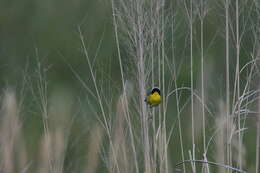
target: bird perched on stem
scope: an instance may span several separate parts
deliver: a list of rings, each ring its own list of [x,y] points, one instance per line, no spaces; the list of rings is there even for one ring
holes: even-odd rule
[[[151,92],[148,93],[145,99],[145,102],[152,107],[158,106],[161,102],[161,95],[160,95],[161,93],[159,88],[155,87],[154,87]]]

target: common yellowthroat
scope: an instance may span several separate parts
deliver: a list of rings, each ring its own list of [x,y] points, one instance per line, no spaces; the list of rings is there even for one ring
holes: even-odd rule
[[[152,107],[158,106],[161,102],[161,95],[160,95],[161,93],[159,88],[155,87],[154,87],[151,92],[148,93],[146,99],[145,97],[145,102],[151,106]]]

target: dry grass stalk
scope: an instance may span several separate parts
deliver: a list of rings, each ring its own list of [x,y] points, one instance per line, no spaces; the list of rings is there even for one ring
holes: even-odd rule
[[[19,137],[21,133],[20,130],[21,130],[21,126],[19,122],[18,116],[19,112],[16,99],[15,93],[12,89],[7,89],[4,91],[4,95],[3,99],[1,113],[2,111],[1,128],[1,132],[0,130],[1,135],[0,139],[1,143],[1,151],[2,169],[6,172],[11,173],[15,172],[16,169],[15,164],[16,156],[15,149],[17,145],[23,142],[18,140],[22,138],[19,138]],[[22,161],[17,160],[21,163],[20,164],[21,167],[25,166],[26,160]],[[22,159],[26,159],[26,155],[23,155]]]
[[[235,123],[230,124],[227,126],[227,123],[231,123],[232,119],[227,120],[225,114],[225,107],[223,102],[220,102],[219,111],[219,116],[215,119],[216,131],[216,162],[224,164],[227,158],[226,150],[225,149],[226,145],[229,145],[230,149],[232,150],[233,156],[232,162],[237,163],[239,163],[238,152],[240,149],[242,159],[242,163],[246,163],[245,162],[245,160],[244,160],[246,152],[244,145],[241,145],[239,148],[238,132],[236,129]],[[226,170],[220,167],[219,166],[218,171],[218,172],[222,173],[226,171],[228,170]],[[229,127],[231,129],[226,129],[226,127]],[[242,164],[242,167],[246,165]],[[229,132],[228,134],[226,133]]]
[[[86,173],[95,173],[97,169],[99,162],[100,149],[102,144],[103,138],[103,132],[102,130],[98,125],[91,130],[90,144],[89,142],[88,146],[89,144],[88,150],[87,159],[88,157],[87,162],[85,170]]]
[[[260,152],[259,154],[260,140],[260,115],[257,115],[256,120],[256,169],[255,167],[256,173],[260,172],[259,171],[259,156]],[[258,108],[260,108],[260,105],[258,105]],[[260,101],[259,102],[260,104]]]
[[[260,143],[260,114],[258,113],[256,117],[256,168],[255,166],[256,173],[260,172],[259,171],[259,166],[260,162],[259,157],[260,151],[259,153]],[[257,58],[260,58],[260,46],[259,44],[259,49],[257,51]],[[260,112],[260,100],[258,100],[258,112]]]
[[[51,162],[52,164],[51,155],[51,138],[49,134],[46,134],[42,137],[40,145],[39,152],[40,155],[38,160],[39,160],[38,170],[37,171],[38,173],[42,173],[51,172],[52,168]]]
[[[125,124],[126,111],[125,109],[127,105],[125,105],[126,102],[124,93],[119,98],[118,100],[116,110],[117,108],[115,121],[113,125],[113,130],[112,135],[113,133],[113,138],[114,152],[110,150],[109,163],[109,169],[110,173],[119,171],[120,172],[126,172],[130,171],[130,167],[128,167],[130,158],[127,158],[130,156],[128,156],[126,148],[128,148],[125,136],[126,131],[125,130]],[[117,171],[116,169],[117,166]]]
[[[225,107],[223,102],[220,102],[219,105],[219,114],[216,118],[215,121],[216,129],[220,129],[219,130],[216,136],[216,162],[219,163],[225,163],[225,148],[226,142],[225,144],[226,134],[226,129],[225,131],[226,125],[226,120],[225,111],[226,113]],[[220,173],[224,173],[226,170],[224,168],[220,167],[219,166],[218,171]]]

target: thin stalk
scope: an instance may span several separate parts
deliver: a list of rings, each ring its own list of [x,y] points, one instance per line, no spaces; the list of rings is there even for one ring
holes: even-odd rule
[[[166,125],[166,101],[165,96],[167,96],[164,93],[163,97],[162,110],[163,108],[163,135],[164,143],[163,141],[164,152],[165,168],[165,172],[168,172],[168,163],[167,146],[167,142]],[[164,30],[162,30],[161,40],[162,44],[162,88],[163,92],[166,93],[165,88],[165,52],[164,35]],[[162,22],[162,26],[165,26],[164,11],[164,7],[162,7],[161,17]],[[164,0],[162,3],[164,4]]]
[[[161,72],[162,66],[161,68],[162,60],[162,53],[160,37],[161,31],[161,26],[160,19],[161,21],[159,8],[157,8],[160,2],[156,2],[156,6],[157,22],[157,33],[158,43],[157,47],[158,57],[158,84],[160,89],[162,85],[161,76]],[[163,123],[162,121],[163,119],[161,111],[161,105],[159,105],[159,126],[158,124],[159,130],[159,139],[160,139],[158,143],[159,143],[158,149],[159,151],[158,158],[159,156],[159,172],[162,172],[163,170],[163,156],[161,150],[162,142],[161,137],[162,139],[162,127]]]
[[[204,19],[203,12],[204,14],[203,7],[203,0],[201,0],[202,11],[200,23],[200,32],[201,30],[200,34],[201,38],[200,37],[201,43],[201,74],[201,88],[202,86],[201,90],[202,90],[201,92],[202,96],[201,100],[202,99],[202,109],[203,125],[203,148],[205,153],[206,145],[206,139],[205,135],[206,137],[205,126],[205,110],[204,105],[205,101],[205,97],[204,80]]]
[[[152,121],[153,137],[153,167],[153,171],[156,172],[157,170],[156,162],[157,156],[157,147],[156,142],[157,144],[156,133],[156,124],[155,111],[153,108],[152,113]],[[155,75],[154,64],[155,62],[154,51],[151,51],[151,73],[152,83],[152,87],[155,86]],[[154,40],[156,40],[155,35],[155,31],[154,27],[153,27],[152,26],[150,33],[151,31],[151,38],[150,49],[153,50],[154,50],[155,46]],[[152,14],[154,9],[152,5],[150,11],[151,15]],[[154,23],[153,25],[154,26]]]
[[[256,139],[256,173],[258,173],[260,171],[259,168],[259,164],[260,158],[259,160],[260,150],[259,152],[260,148],[260,114],[258,114],[257,119],[257,127],[256,136],[257,134]],[[260,31],[255,31],[257,32],[255,33],[256,43],[256,54],[257,58],[260,58],[260,40],[256,38],[260,38],[256,36],[260,34],[259,32],[260,32]],[[259,1],[255,0],[254,1],[256,9],[257,19],[260,19],[260,5]],[[256,28],[260,29],[260,24],[258,23]],[[260,102],[259,100],[258,107],[259,105],[258,109],[260,110]]]
[[[157,153],[156,136],[156,124],[155,111],[153,108],[152,112],[152,116],[153,120],[152,124],[153,134],[153,166],[154,164],[153,168],[153,171],[156,172],[157,168],[156,163]],[[151,67],[152,69],[151,68],[152,83],[152,87],[155,86],[154,68],[154,51],[151,51]],[[151,50],[154,50],[154,38],[155,40],[154,33],[154,28],[151,28],[151,36],[152,40],[150,44],[151,48]],[[151,6],[151,11],[150,11],[152,15],[153,8]]]
[[[227,137],[226,141],[228,141],[230,133],[229,132],[230,126],[229,128],[230,122],[229,118],[230,112],[230,85],[229,72],[230,74],[229,65],[229,0],[225,0],[225,30],[226,52],[226,108],[226,122],[227,120],[226,127],[226,134],[227,132],[226,139]],[[231,145],[227,144],[227,157],[226,159],[227,165],[230,165],[230,146]],[[228,172],[230,172],[229,169]]]
[[[186,160],[183,162],[179,163],[176,165],[175,165],[176,167],[182,164],[195,162],[196,163],[200,163],[204,164],[206,163],[214,166],[226,168],[224,169],[230,169],[231,171],[235,171],[241,173],[247,173],[247,172],[237,168],[231,167],[231,166],[219,163],[212,162],[208,161],[206,162],[203,160]]]
[[[238,157],[238,162],[240,170],[242,167],[242,144],[241,133],[240,128],[241,130],[240,117],[240,99],[239,101],[240,95],[240,83],[239,62],[240,58],[239,57],[240,49],[239,32],[239,7],[238,0],[236,0],[236,67],[237,87],[237,91],[238,105],[238,123],[238,128],[239,132],[238,137],[239,142]]]
[[[191,79],[191,107],[192,125],[192,157],[194,161],[196,159],[195,154],[195,134],[194,117],[194,91],[193,86],[194,88],[193,79],[193,7],[192,0],[190,0],[190,32],[190,63],[191,67],[190,71]],[[196,173],[196,166],[193,162],[194,169],[194,173]]]
[[[259,145],[260,141],[260,126],[259,117],[257,117],[258,121],[257,119],[257,127],[256,131],[257,129],[256,135],[257,133],[256,138],[256,173],[259,173],[259,153],[260,155],[259,151],[260,143]],[[260,116],[259,114],[258,116]]]
[[[203,154],[204,160],[207,161],[206,154],[206,131],[205,108],[204,106],[205,102],[205,96],[204,79],[204,19],[205,15],[204,6],[204,0],[201,0],[200,5],[201,3],[200,21],[200,40],[201,58],[201,88],[202,112],[202,116],[203,134]],[[206,166],[206,172],[209,173],[209,167],[207,163]]]

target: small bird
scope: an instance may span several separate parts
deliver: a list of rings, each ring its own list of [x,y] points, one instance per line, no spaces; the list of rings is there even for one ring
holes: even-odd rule
[[[151,106],[152,107],[158,106],[161,102],[161,97],[160,93],[161,93],[159,88],[155,87],[154,87],[151,92],[148,93],[145,99],[145,102]]]

